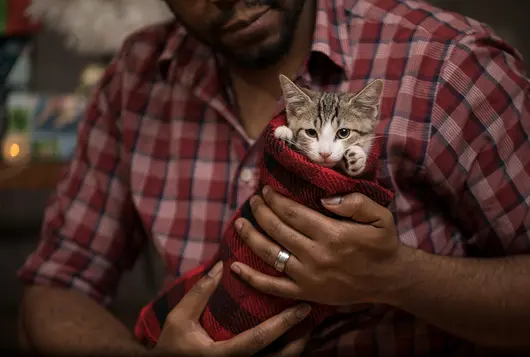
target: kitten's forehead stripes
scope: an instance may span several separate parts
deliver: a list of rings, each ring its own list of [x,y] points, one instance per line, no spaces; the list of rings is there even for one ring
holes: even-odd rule
[[[318,101],[317,108],[317,114],[314,125],[321,130],[324,123],[330,123],[336,126],[340,126],[339,117],[340,97],[335,93],[323,93]]]

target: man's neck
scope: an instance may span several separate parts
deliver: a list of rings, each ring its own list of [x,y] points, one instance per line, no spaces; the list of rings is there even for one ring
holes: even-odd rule
[[[282,59],[282,60],[273,66],[261,69],[243,69],[235,67],[231,68],[231,74],[234,81],[246,82],[248,86],[261,88],[267,92],[276,96],[280,94],[280,90],[278,78],[281,73],[289,77],[294,76],[300,69],[304,62],[311,48],[315,23],[316,0],[308,0],[304,6],[297,25],[290,50]]]

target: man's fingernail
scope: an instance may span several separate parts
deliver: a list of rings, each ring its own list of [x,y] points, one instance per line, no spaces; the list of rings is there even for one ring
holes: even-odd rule
[[[264,186],[262,190],[263,197],[264,196],[268,195],[267,194],[270,190],[271,189],[267,186]]]
[[[301,306],[297,308],[295,312],[295,316],[299,319],[302,319],[306,317],[311,311],[311,306],[307,304],[302,304]]]
[[[238,264],[235,263],[231,265],[231,270],[235,273],[239,275],[240,275],[241,271],[241,269]]]
[[[337,205],[341,204],[344,200],[344,197],[342,196],[339,196],[335,197],[325,198],[321,200],[323,204],[330,205]]]
[[[223,263],[222,261],[218,261],[214,266],[208,273],[209,276],[213,278],[214,277],[215,277],[222,271]]]
[[[243,226],[243,221],[241,219],[237,219],[234,223],[234,226],[237,232],[240,232]]]

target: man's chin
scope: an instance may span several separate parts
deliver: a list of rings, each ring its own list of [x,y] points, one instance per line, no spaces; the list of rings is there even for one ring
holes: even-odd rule
[[[294,35],[286,30],[278,30],[280,31],[269,32],[262,37],[258,37],[251,43],[240,44],[236,46],[235,44],[221,43],[218,48],[219,52],[231,62],[235,66],[245,69],[261,69],[273,66],[279,63],[289,52],[291,48]]]

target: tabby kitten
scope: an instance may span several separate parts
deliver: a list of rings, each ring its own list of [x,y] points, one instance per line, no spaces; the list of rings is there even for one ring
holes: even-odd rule
[[[347,175],[354,177],[362,173],[366,165],[366,161],[374,140],[374,130],[379,121],[379,106],[384,84],[382,79],[376,79],[356,94],[324,92],[317,92],[304,88],[299,88],[284,75],[280,75],[280,81],[285,101],[287,125],[278,127],[275,132],[276,137],[286,141],[307,156],[311,161],[330,168],[335,167]]]

